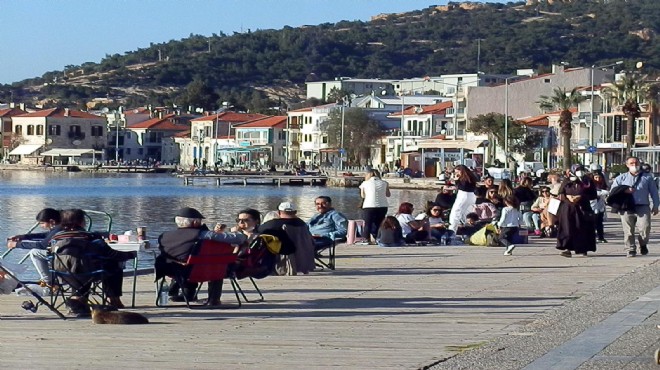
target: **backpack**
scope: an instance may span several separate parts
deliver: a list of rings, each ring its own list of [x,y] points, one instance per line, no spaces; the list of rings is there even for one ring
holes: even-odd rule
[[[277,255],[272,251],[279,251],[281,244],[278,238],[274,236],[265,234],[261,234],[254,239],[247,247],[238,252],[238,256],[235,274],[238,279],[249,277],[257,279],[261,279],[271,274],[275,266],[277,259]]]

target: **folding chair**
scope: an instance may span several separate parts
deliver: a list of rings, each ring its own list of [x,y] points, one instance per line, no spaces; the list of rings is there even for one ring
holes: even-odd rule
[[[65,316],[54,306],[49,302],[45,300],[42,296],[30,289],[28,282],[21,281],[18,277],[11,272],[9,268],[0,263],[0,269],[6,277],[8,276],[20,283],[24,289],[34,297],[37,301],[36,305],[31,301],[24,301],[21,306],[23,308],[32,312],[37,312],[38,307],[41,305],[45,306],[59,317],[64,320],[66,320],[66,316]]]
[[[72,297],[79,297],[84,298],[84,303],[88,304],[103,305],[107,304],[107,298],[101,283],[104,278],[109,272],[99,267],[101,257],[86,253],[83,245],[70,245],[59,249],[56,253],[51,253],[51,277],[52,285],[51,304],[56,310],[69,302]]]
[[[342,238],[331,240],[327,238],[315,238],[315,256],[316,266],[322,269],[327,268],[331,270],[335,270],[336,264],[335,265],[336,258],[335,254],[336,244],[343,242],[347,239]]]
[[[187,283],[199,283],[195,297],[201,288],[202,283],[219,280],[229,277],[240,307],[241,303],[238,293],[228,270],[230,266],[236,262],[237,256],[232,245],[211,240],[199,240],[193,247],[192,252],[185,263],[183,263],[179,273],[168,276],[173,279],[182,287]],[[157,282],[157,289],[156,306],[161,307],[158,297],[163,288],[164,283],[167,276],[165,276]],[[188,308],[193,308],[190,303],[186,294],[183,295]]]

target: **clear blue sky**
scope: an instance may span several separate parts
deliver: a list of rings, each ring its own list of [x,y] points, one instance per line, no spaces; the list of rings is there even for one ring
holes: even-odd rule
[[[208,36],[222,32],[230,35],[236,31],[251,29],[279,29],[286,25],[294,27],[307,24],[333,23],[343,20],[369,20],[372,15],[418,10],[429,6],[447,4],[446,0],[214,0],[0,0],[0,18],[2,26],[0,49],[0,83],[9,83],[39,76],[48,71],[61,70],[67,65],[79,65],[86,62],[98,62],[108,54],[123,53],[142,47],[148,47],[151,42],[158,43],[181,39],[193,34]],[[503,0],[480,1],[483,2],[507,2]]]

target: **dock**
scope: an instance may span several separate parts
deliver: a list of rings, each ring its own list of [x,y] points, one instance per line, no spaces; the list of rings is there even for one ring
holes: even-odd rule
[[[245,186],[252,184],[270,184],[279,186],[286,185],[295,185],[300,186],[304,185],[319,186],[324,186],[329,178],[324,175],[305,175],[301,176],[293,175],[256,173],[252,174],[248,173],[240,174],[181,174],[176,176],[183,179],[183,184],[187,186],[202,183],[213,183],[217,186],[233,184],[241,184]]]
[[[598,245],[598,251],[586,257],[561,258],[554,239],[531,238],[533,244],[517,246],[512,256],[502,256],[503,248],[456,246],[385,248],[346,244],[337,247],[337,269],[317,271],[297,276],[271,276],[258,281],[265,298],[264,302],[246,303],[239,309],[229,283],[225,280],[221,309],[188,309],[174,302],[163,308],[155,307],[156,294],[153,275],[138,276],[137,308],[125,310],[147,315],[150,325],[94,325],[90,319],[60,319],[43,307],[33,314],[19,307],[27,297],[0,295],[0,333],[4,368],[129,369],[490,369],[634,369],[656,369],[653,357],[659,342],[657,306],[660,299],[660,251],[657,230],[653,231],[649,255],[626,259],[618,219],[611,213],[605,229],[610,243]],[[130,302],[130,279],[125,279],[123,302]],[[247,281],[240,281],[247,294],[253,294]],[[206,286],[202,288],[199,298],[205,298]]]

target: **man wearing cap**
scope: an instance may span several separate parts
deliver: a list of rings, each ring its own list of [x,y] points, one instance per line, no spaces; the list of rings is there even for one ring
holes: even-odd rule
[[[281,254],[285,254],[290,253],[289,257],[292,268],[290,275],[295,275],[299,272],[305,274],[314,270],[315,266],[314,260],[315,254],[314,240],[305,222],[297,216],[297,210],[294,204],[290,202],[282,202],[278,207],[278,214],[279,218],[273,219],[259,226],[259,232],[273,235],[278,237],[282,243],[282,249]]]
[[[323,246],[332,244],[335,239],[342,239],[346,237],[347,233],[348,220],[344,215],[337,211],[332,207],[331,198],[327,196],[320,196],[315,199],[316,209],[318,213],[313,216],[308,223],[309,229],[314,237],[317,246]]]
[[[156,260],[156,280],[164,276],[184,273],[186,268],[182,263],[186,262],[194,246],[198,240],[211,240],[231,244],[243,244],[246,240],[246,236],[240,233],[216,233],[208,229],[206,225],[202,223],[203,216],[197,209],[186,207],[179,210],[175,218],[177,229],[163,233],[158,237],[159,248],[161,253]],[[190,302],[196,300],[195,294],[197,287],[197,283],[187,283],[181,290]],[[173,280],[168,293],[172,301],[185,301],[184,297],[178,293],[180,288]]]

